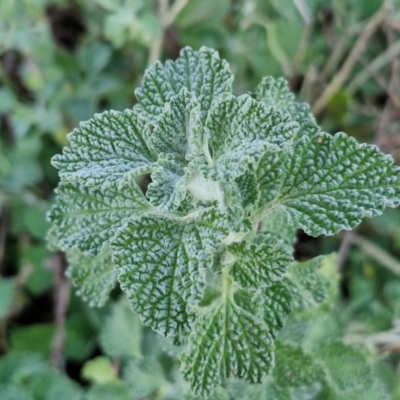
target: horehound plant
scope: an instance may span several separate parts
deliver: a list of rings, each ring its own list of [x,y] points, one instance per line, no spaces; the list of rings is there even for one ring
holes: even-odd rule
[[[284,79],[264,78],[254,93],[237,96],[232,95],[233,76],[227,63],[213,50],[203,47],[198,52],[186,47],[176,61],[158,62],[145,72],[142,86],[135,91],[138,103],[132,110],[104,112],[83,123],[67,136],[71,145],[53,159],[53,165],[59,169],[60,180],[56,201],[48,216],[53,225],[49,235],[51,242],[67,253],[70,264],[68,272],[80,295],[93,306],[102,306],[116,283],[125,292],[133,312],[138,314],[143,324],[183,347],[180,357],[182,374],[195,394],[207,396],[228,377],[240,378],[251,383],[262,383],[270,373],[275,361],[275,338],[302,292],[311,290],[310,298],[323,299],[326,286],[312,262],[304,270],[293,259],[293,245],[297,227],[312,236],[331,235],[359,224],[363,218],[381,214],[384,207],[397,207],[400,202],[400,174],[391,157],[383,154],[375,146],[358,143],[343,133],[332,135],[321,132],[306,104],[296,103]],[[144,176],[150,176],[151,182],[145,190],[140,185]]]

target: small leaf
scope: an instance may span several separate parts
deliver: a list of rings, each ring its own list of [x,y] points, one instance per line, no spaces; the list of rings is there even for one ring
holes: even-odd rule
[[[135,91],[139,104],[136,108],[146,117],[148,121],[155,121],[164,109],[164,105],[170,101],[172,97],[179,93],[182,88],[185,88],[196,96],[200,104],[201,118],[204,122],[212,103],[224,92],[231,92],[231,85],[233,80],[233,76],[229,70],[229,66],[226,61],[220,59],[216,51],[203,47],[198,51],[193,51],[191,48],[187,47],[181,51],[180,56],[175,62],[167,61],[164,66],[159,62],[145,71],[142,87]]]
[[[113,304],[111,312],[104,320],[101,327],[100,336],[100,345],[105,354],[112,358],[126,356],[132,356],[137,358],[141,357],[142,325],[137,315],[133,314],[124,296],[121,300]]]
[[[72,283],[76,288],[77,295],[81,296],[84,301],[88,302],[89,306],[102,307],[108,299],[110,291],[114,288],[117,282],[117,275],[113,268],[111,257],[111,249],[107,247],[102,253],[97,256],[87,256],[75,250],[69,251],[67,255],[69,266],[66,273],[72,281]]]
[[[78,180],[86,185],[92,185],[107,186],[126,181],[129,177],[136,176],[148,172],[155,157],[148,147],[148,133],[145,120],[135,111],[128,110],[124,112],[108,111],[101,114],[96,114],[94,118],[80,124],[80,126],[67,136],[71,147],[65,147],[63,154],[54,156],[51,163],[60,170],[59,174],[62,180]]]
[[[171,98],[170,102],[165,104],[163,112],[154,124],[154,128],[152,133],[149,138],[149,144],[156,154],[165,153],[169,153],[176,154],[183,161],[187,160],[194,153],[198,153],[203,144],[203,129],[200,118],[200,105],[194,94],[190,92],[184,87],[176,96]]]
[[[123,370],[123,379],[131,394],[131,399],[138,400],[146,397],[150,394],[170,385],[165,378],[164,375],[161,364],[154,359],[144,358],[145,359],[129,360],[128,362]]]
[[[289,115],[255,100],[247,95],[236,97],[232,95],[225,95],[217,102],[212,107],[206,122],[205,128],[209,133],[209,143],[215,159],[233,151],[237,147],[241,145],[245,142],[249,143],[259,141],[265,141],[271,144],[280,145],[284,145],[293,138],[298,128],[298,124],[292,121]]]
[[[289,269],[287,276],[290,283],[290,288],[294,298],[295,304],[299,307],[305,308],[306,307],[315,307],[324,303],[327,298],[329,286],[329,282],[318,271],[326,257],[324,256],[319,256],[305,262],[292,264]]]
[[[96,384],[91,387],[86,394],[83,400],[132,400],[132,399],[127,388],[119,383],[108,383],[106,384]]]
[[[88,254],[98,254],[107,247],[117,231],[131,216],[149,209],[150,205],[135,182],[131,181],[119,188],[114,184],[102,189],[91,186],[86,186],[82,184],[61,182],[57,190],[57,200],[49,214],[49,218],[58,228],[57,233],[59,246],[64,250],[76,249]]]
[[[309,110],[309,105],[305,103],[296,103],[294,94],[289,89],[288,83],[285,79],[281,78],[276,79],[270,76],[268,77],[264,77],[256,90],[256,99],[268,105],[289,113],[293,121],[296,121],[300,126],[299,135],[312,135],[316,133],[320,130],[313,116]]]
[[[272,233],[282,239],[286,245],[288,245],[292,249],[296,241],[296,230],[293,226],[289,224],[287,216],[279,211],[276,211],[269,214],[261,223],[261,232],[267,232]]]
[[[339,342],[334,342],[317,350],[313,355],[322,365],[326,373],[328,383],[331,389],[334,394],[331,398],[343,400],[347,398],[352,398],[374,400],[388,400],[390,397],[386,392],[385,388],[380,380],[375,375],[365,356],[359,350],[343,344]]]
[[[118,382],[118,378],[115,374],[111,360],[103,356],[99,356],[86,362],[83,366],[81,373],[82,378],[90,382],[102,384],[114,382]]]
[[[263,381],[274,363],[273,346],[273,338],[269,333],[268,328],[263,321],[237,305],[232,300],[224,299],[198,318],[188,339],[188,343],[181,356],[182,365],[181,370],[184,377],[189,382],[194,393],[204,396],[210,395],[216,386],[220,385],[223,378],[232,376],[245,379],[252,383],[259,383]]]
[[[145,195],[157,209],[162,212],[169,211],[173,211],[177,209],[186,196],[188,179],[190,174],[186,172],[187,168],[185,169],[172,158],[160,158],[153,166],[151,176],[152,180]]]
[[[276,353],[276,364],[273,371],[273,376],[278,386],[285,387],[294,387],[309,386],[317,384],[321,387],[323,386],[325,378],[325,372],[319,363],[313,359],[313,357],[307,354],[299,347],[294,347],[286,345],[277,344]]]

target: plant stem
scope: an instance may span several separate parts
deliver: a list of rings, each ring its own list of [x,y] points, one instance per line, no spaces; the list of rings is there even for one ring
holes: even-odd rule
[[[363,31],[357,40],[355,45],[341,68],[330,83],[315,102],[312,107],[312,113],[316,116],[320,114],[334,94],[342,87],[351,72],[354,65],[364,51],[369,40],[379,26],[383,21],[391,7],[391,1],[385,1],[383,5],[366,25]]]
[[[351,237],[351,241],[358,246],[367,254],[374,258],[377,261],[395,274],[400,276],[400,262],[385,251],[379,247],[369,240],[359,235],[353,234]]]
[[[398,40],[389,47],[382,53],[377,57],[365,68],[357,74],[349,84],[347,89],[350,94],[354,93],[372,74],[377,72],[387,64],[396,58],[400,53],[400,40]]]
[[[51,265],[55,275],[54,298],[54,315],[55,331],[50,358],[50,364],[63,371],[65,370],[65,359],[64,352],[66,336],[66,313],[68,305],[70,293],[70,283],[64,274],[66,267],[66,262],[64,257],[60,252],[53,257]]]

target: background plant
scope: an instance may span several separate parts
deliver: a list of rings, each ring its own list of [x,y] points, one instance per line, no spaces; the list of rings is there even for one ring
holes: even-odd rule
[[[195,48],[206,45],[216,48],[229,62],[235,75],[234,92],[241,93],[253,89],[264,75],[286,76],[299,99],[315,105],[326,87],[333,82],[334,93],[317,113],[318,122],[327,131],[345,131],[362,142],[374,142],[398,159],[398,89],[396,56],[398,52],[398,3],[394,2],[392,11],[381,10],[382,2],[336,1],[310,2],[205,1],[200,8],[194,0],[186,2],[170,2],[174,12],[165,13],[165,1],[143,7],[135,1],[130,14],[140,18],[150,12],[154,27],[150,41],[145,41],[131,29],[126,28],[118,44],[106,31],[106,19],[121,14],[99,2],[25,1],[1,1],[0,19],[2,60],[0,102],[2,116],[0,162],[2,209],[1,224],[2,308],[2,347],[9,355],[22,351],[35,351],[67,371],[72,379],[83,382],[80,373],[82,364],[102,352],[96,335],[109,308],[98,310],[87,308],[73,293],[66,313],[69,283],[61,277],[66,263],[61,255],[51,256],[44,246],[45,218],[57,179],[56,173],[49,165],[49,160],[65,143],[65,134],[97,111],[130,108],[134,103],[133,88],[139,86],[142,72],[153,59],[176,57],[181,46],[190,45]],[[377,374],[383,374],[390,391],[396,394],[394,374],[398,361],[398,263],[396,259],[398,248],[398,210],[362,224],[356,233],[314,240],[300,232],[295,259],[302,261],[321,253],[328,253],[341,247],[339,263],[343,272],[339,293],[341,327],[346,342],[367,344],[384,361],[387,368],[379,367]],[[29,393],[24,374],[17,373],[11,383],[9,375],[1,380]],[[109,356],[113,371],[120,371],[118,355]],[[53,316],[53,304],[57,305],[58,314]],[[163,36],[165,40],[152,40]],[[56,296],[52,295],[54,284]]]

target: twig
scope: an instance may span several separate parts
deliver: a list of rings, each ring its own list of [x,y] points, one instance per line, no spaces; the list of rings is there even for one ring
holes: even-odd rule
[[[349,28],[346,32],[342,35],[340,40],[329,57],[321,74],[321,81],[327,80],[330,75],[336,70],[341,58],[342,58],[348,45],[350,39],[356,34],[360,32],[360,26],[358,26]]]
[[[386,1],[373,17],[366,25],[363,31],[357,40],[355,45],[341,68],[320,96],[315,102],[312,108],[313,115],[319,115],[334,94],[340,89],[347,79],[355,63],[363,52],[370,38],[383,21],[390,8],[389,5],[389,1]]]
[[[377,72],[387,64],[398,57],[400,53],[400,39],[390,46],[387,50],[382,53],[377,57],[365,68],[357,74],[349,84],[346,90],[351,94],[355,92],[372,74]]]
[[[150,49],[148,62],[148,66],[153,65],[160,57],[163,45],[165,33],[168,27],[172,25],[176,18],[182,10],[185,7],[189,0],[177,0],[169,7],[169,0],[158,0],[157,9],[157,14],[160,22],[162,26],[162,33],[159,38],[156,39]]]
[[[337,268],[338,272],[341,272],[345,263],[352,240],[353,234],[354,236],[354,231],[350,230],[346,231],[343,238],[338,252],[337,261]]]
[[[353,234],[351,237],[351,241],[362,249],[364,252],[372,257],[381,264],[391,271],[397,275],[400,275],[400,262],[385,251],[379,247],[369,240],[357,234]]]
[[[55,278],[54,293],[54,314],[55,332],[53,340],[50,361],[51,365],[52,365],[63,371],[65,370],[65,357],[64,352],[66,336],[66,313],[68,305],[70,293],[70,285],[69,281],[64,274],[66,267],[66,261],[62,253],[56,253],[51,260],[51,268],[53,269]]]

